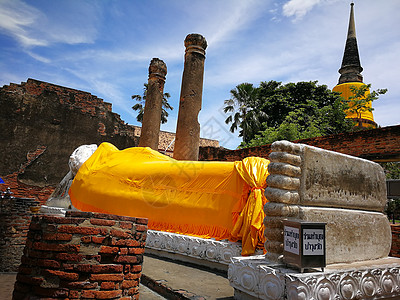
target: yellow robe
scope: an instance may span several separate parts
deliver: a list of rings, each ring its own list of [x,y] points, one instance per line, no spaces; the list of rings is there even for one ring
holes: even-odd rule
[[[216,239],[242,240],[243,255],[252,254],[256,247],[264,244],[263,227],[264,212],[263,207],[266,202],[263,191],[268,173],[267,168],[269,161],[261,158],[250,157],[238,162],[210,162],[178,161],[151,149],[138,147],[120,150],[108,143],[102,143],[93,155],[81,166],[69,190],[70,197],[73,205],[79,210],[148,218],[150,229]]]

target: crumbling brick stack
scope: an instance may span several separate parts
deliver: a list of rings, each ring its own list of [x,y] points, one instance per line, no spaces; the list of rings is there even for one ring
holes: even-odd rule
[[[21,258],[24,249],[30,222],[33,215],[35,215],[40,206],[39,201],[32,199],[24,198],[5,197],[0,199],[0,272],[16,272],[20,263]]]
[[[39,298],[74,299],[139,299],[139,282],[141,274],[144,249],[147,232],[147,219],[86,212],[67,212],[66,217],[62,217],[46,215],[33,216],[26,245],[19,269],[12,299],[35,299]]]

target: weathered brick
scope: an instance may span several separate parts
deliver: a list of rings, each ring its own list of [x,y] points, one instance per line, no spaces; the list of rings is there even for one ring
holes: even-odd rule
[[[147,226],[145,225],[137,224],[136,227],[136,231],[142,232],[147,231]]]
[[[103,226],[112,226],[116,224],[116,221],[112,220],[98,219],[96,219],[92,218],[91,220],[90,218],[90,223],[94,225]]]
[[[119,254],[122,255],[127,255],[128,253],[128,248],[120,248]]]
[[[138,255],[143,254],[145,252],[145,248],[129,248],[128,250],[129,254],[133,254]]]
[[[72,234],[56,233],[45,233],[42,235],[42,239],[44,240],[63,241],[71,241],[72,237]]]
[[[131,233],[129,232],[116,229],[111,229],[110,232],[111,236],[122,238],[127,238],[131,237]]]
[[[132,265],[134,266],[130,266],[130,272],[134,273],[139,272],[143,271],[142,270],[142,265]]]
[[[122,273],[123,271],[123,267],[122,265],[114,264],[101,264],[99,265],[92,265],[91,270],[92,273]]]
[[[29,276],[21,274],[17,274],[17,276],[16,278],[18,282],[26,283],[32,285],[39,285],[44,281],[43,277],[35,276]]]
[[[138,286],[139,285],[139,281],[137,280],[124,280],[122,283],[122,289],[127,289]]]
[[[63,287],[64,287],[72,289],[95,289],[98,287],[98,283],[97,282],[83,281],[71,281],[73,282],[66,281],[68,282],[63,282],[59,284]]]
[[[122,274],[91,274],[90,276],[90,280],[97,281],[121,281],[124,279],[124,275]]]
[[[35,295],[42,296],[50,297],[55,298],[67,298],[69,294],[69,290],[68,289],[60,288],[44,288],[36,286],[33,289]]]
[[[127,293],[127,294],[133,296],[131,295],[135,295],[139,293],[139,287],[132,287],[134,288],[130,288]]]
[[[91,235],[96,235],[100,233],[100,229],[98,228],[89,227],[83,226],[78,226],[64,225],[60,225],[58,229],[59,232],[76,234]]]
[[[28,275],[30,275],[32,273],[33,269],[32,267],[28,267],[23,265],[20,265],[18,271],[19,274]]]
[[[45,223],[50,224],[52,223],[57,224],[79,224],[85,221],[85,218],[74,218],[57,216],[45,215],[43,215],[42,218]]]
[[[121,246],[133,247],[137,247],[141,245],[141,243],[135,240],[131,239],[123,239],[119,240],[112,240],[112,245]]]
[[[69,293],[69,298],[72,299],[79,299],[80,295],[80,291],[74,290],[70,290]]]
[[[136,218],[136,223],[139,224],[147,225],[148,223],[148,219],[146,218]]]
[[[114,260],[115,262],[120,263],[130,263],[134,264],[140,262],[140,259],[136,256],[117,256]]]
[[[55,260],[43,259],[37,259],[36,265],[38,266],[50,268],[60,268],[60,264],[59,262]]]
[[[78,280],[79,276],[79,274],[77,273],[72,273],[56,270],[44,269],[42,272],[43,275],[47,275],[56,276],[63,280],[74,281]]]
[[[131,229],[133,228],[133,224],[132,222],[128,222],[120,221],[119,223],[119,227],[123,229]]]
[[[106,238],[107,237],[101,236],[103,237],[93,236],[91,238],[92,242],[98,244],[102,244],[103,242]]]
[[[120,248],[118,247],[102,246],[101,247],[101,248],[99,252],[99,253],[104,254],[116,254],[118,253]]]
[[[121,290],[105,291],[95,291],[89,290],[91,291],[86,290],[81,292],[81,298],[96,299],[110,299],[119,297],[122,295],[122,291]]]
[[[128,273],[127,275],[126,273],[124,278],[128,280],[136,280],[140,278],[141,277],[141,273]]]
[[[92,239],[92,237],[90,236],[85,236],[81,237],[82,244],[83,243],[91,243]]]
[[[80,248],[80,245],[64,244],[51,244],[43,242],[34,242],[33,247],[34,249],[39,250],[46,251],[65,252],[78,252]]]
[[[57,259],[63,261],[80,262],[82,259],[83,258],[81,254],[75,253],[58,253],[56,256]]]
[[[103,290],[110,290],[115,289],[117,285],[116,282],[110,281],[104,281],[103,283],[102,281],[100,288]]]

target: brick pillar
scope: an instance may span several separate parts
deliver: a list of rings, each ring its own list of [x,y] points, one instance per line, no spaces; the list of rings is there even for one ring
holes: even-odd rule
[[[149,69],[148,89],[147,90],[146,99],[143,117],[141,134],[139,142],[139,147],[150,147],[154,150],[158,151],[159,136],[161,119],[163,92],[164,89],[165,77],[167,73],[167,68],[165,63],[161,60],[157,58],[153,58],[150,64]]]
[[[391,224],[392,238],[392,244],[389,256],[398,257],[400,257],[400,224]]]
[[[147,219],[86,212],[67,212],[66,217],[62,217],[46,215],[36,216],[32,218],[25,249],[18,272],[13,295],[13,300],[24,299],[58,298],[81,299],[139,299],[139,282],[141,274],[144,249],[147,232]]]
[[[34,199],[7,197],[1,198],[0,196],[0,272],[16,272],[18,269],[25,245],[27,237],[30,222],[33,215],[35,215],[40,207],[39,202]]]
[[[189,34],[185,40],[185,45],[186,49],[184,67],[181,90],[179,109],[176,133],[176,138],[173,158],[180,160],[191,160],[196,161],[198,160],[200,137],[200,126],[198,122],[198,115],[201,109],[202,101],[203,78],[204,70],[205,50],[207,46],[206,38],[198,34]]]

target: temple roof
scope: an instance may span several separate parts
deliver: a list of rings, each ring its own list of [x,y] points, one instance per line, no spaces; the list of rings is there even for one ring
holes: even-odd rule
[[[363,69],[361,66],[360,61],[357,43],[355,27],[354,14],[354,3],[351,3],[350,17],[349,22],[348,33],[344,53],[341,68],[338,70],[341,75],[339,79],[339,84],[349,82],[362,82],[363,80],[361,73]]]

